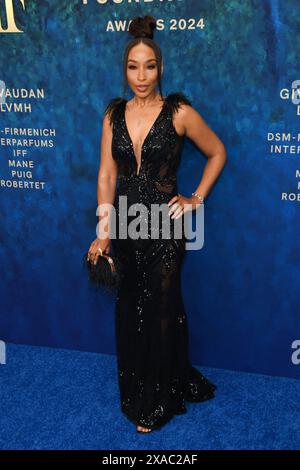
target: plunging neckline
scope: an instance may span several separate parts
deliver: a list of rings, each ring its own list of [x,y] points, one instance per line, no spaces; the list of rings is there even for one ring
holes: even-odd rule
[[[129,100],[125,100],[125,105],[123,110],[123,114],[124,126],[130,143],[133,156],[135,160],[136,166],[136,176],[139,176],[142,164],[142,162],[144,146],[152,130],[155,126],[161,115],[165,107],[166,101],[166,96],[163,101],[163,103],[159,113],[155,119],[144,139],[144,140],[141,146],[140,158],[140,162],[138,162],[135,152],[133,142],[129,132],[126,120],[125,112],[126,110],[126,106]]]

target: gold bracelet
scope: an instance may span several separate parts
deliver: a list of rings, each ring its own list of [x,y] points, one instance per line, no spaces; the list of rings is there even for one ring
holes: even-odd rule
[[[204,198],[196,192],[193,192],[192,195],[199,199],[201,204],[204,204]]]

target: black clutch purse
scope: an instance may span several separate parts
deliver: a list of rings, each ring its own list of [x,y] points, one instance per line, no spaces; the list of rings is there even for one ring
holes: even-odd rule
[[[119,287],[121,279],[121,263],[118,257],[114,255],[99,254],[96,264],[89,260],[88,259],[88,253],[85,253],[83,259],[88,272],[89,278],[92,284],[98,287],[103,287],[110,291],[114,289]]]

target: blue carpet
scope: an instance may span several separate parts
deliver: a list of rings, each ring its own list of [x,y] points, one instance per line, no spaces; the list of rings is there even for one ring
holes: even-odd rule
[[[299,410],[300,380],[268,376],[199,367],[202,372],[218,386],[215,399],[199,404],[187,403],[187,414],[176,416],[160,430],[138,435],[134,425],[120,412],[115,356],[86,352],[13,344],[7,345],[6,364],[0,365],[1,384],[0,389],[0,450],[15,449],[102,449],[106,450],[127,449],[163,450],[240,449],[300,449],[300,427]]]

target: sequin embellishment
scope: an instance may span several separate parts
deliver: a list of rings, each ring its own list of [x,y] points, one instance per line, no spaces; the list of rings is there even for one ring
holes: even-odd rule
[[[161,224],[157,227],[159,236],[156,240],[151,237],[151,222],[145,239],[112,239],[112,249],[122,261],[124,267],[122,282],[116,297],[116,345],[121,409],[133,423],[158,430],[176,414],[186,413],[185,401],[200,402],[213,397],[216,386],[190,365],[188,346],[188,324],[181,291],[181,267],[185,252],[184,240],[174,240],[174,221],[171,225],[170,239],[161,239],[162,229]],[[172,197],[178,193],[176,173],[180,162],[184,137],[177,133],[173,123],[173,115],[181,104],[190,104],[189,100],[181,93],[173,93],[166,97],[162,109],[145,139],[142,148],[139,172],[137,172],[137,160],[133,150],[133,145],[125,122],[125,109],[127,100],[120,98],[112,100],[109,107],[113,126],[112,155],[118,166],[118,183],[115,202],[117,216],[119,219],[119,196],[126,196],[128,204],[143,203],[150,213],[152,204],[167,204]]]

